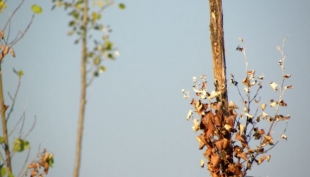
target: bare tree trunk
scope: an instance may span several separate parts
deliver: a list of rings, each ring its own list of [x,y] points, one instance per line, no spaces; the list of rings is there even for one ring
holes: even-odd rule
[[[81,68],[81,93],[79,110],[78,127],[77,135],[76,148],[75,162],[74,173],[73,177],[79,177],[79,173],[81,161],[81,156],[83,132],[84,120],[85,116],[86,98],[86,86],[87,88],[86,78],[87,72],[86,74],[87,56],[87,34],[88,14],[88,0],[84,0],[83,22],[82,26],[83,30],[82,39],[82,47]]]
[[[212,51],[213,61],[214,82],[215,82],[216,91],[220,91],[222,93],[219,101],[221,101],[222,102],[224,107],[227,107],[227,91],[226,70],[225,54],[224,39],[223,21],[222,4],[222,0],[209,0],[210,10],[210,30],[211,34],[210,35]]]
[[[10,174],[12,173],[11,158],[10,154],[9,143],[7,129],[6,115],[5,114],[7,107],[4,103],[3,89],[2,74],[1,63],[0,66],[0,110],[2,122],[3,135],[4,141],[4,148],[6,156],[5,162],[6,160],[7,173]]]

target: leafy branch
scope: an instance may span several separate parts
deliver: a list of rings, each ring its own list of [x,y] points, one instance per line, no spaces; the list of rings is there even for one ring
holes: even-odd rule
[[[279,91],[279,98],[276,100],[271,99],[269,104],[263,103],[259,105],[261,98],[257,99],[262,88],[264,76],[255,77],[255,70],[248,70],[248,63],[246,57],[244,40],[240,39],[243,45],[237,47],[237,51],[242,52],[244,57],[246,72],[245,78],[241,82],[243,85],[243,94],[233,75],[231,75],[230,83],[235,86],[242,101],[242,111],[237,111],[240,109],[233,101],[229,101],[227,111],[228,115],[223,114],[221,101],[219,101],[220,93],[214,90],[209,93],[207,89],[207,81],[205,75],[200,75],[200,82],[194,76],[192,79],[194,86],[192,87],[195,95],[192,99],[188,90],[182,90],[183,98],[191,98],[190,104],[195,108],[188,111],[187,120],[193,120],[193,131],[201,133],[196,138],[199,144],[199,150],[205,149],[204,156],[207,160],[207,167],[210,172],[212,177],[233,176],[235,175],[244,177],[252,167],[254,163],[259,165],[265,161],[270,161],[271,155],[266,153],[274,148],[282,138],[287,140],[285,133],[287,129],[288,122],[290,115],[285,116],[279,113],[281,107],[287,107],[287,103],[283,99],[284,92],[288,89],[293,89],[292,85],[285,86],[284,83],[291,75],[284,72],[284,64],[286,57],[283,50],[286,37],[283,41],[282,46],[277,48],[281,55],[281,59],[278,63],[281,68],[282,74],[282,83],[279,85],[272,81],[270,85],[275,92]],[[285,127],[277,141],[274,140],[272,133],[275,127],[275,123],[285,121]],[[271,116],[265,112],[268,105],[275,110],[275,114]],[[257,104],[256,109],[251,110],[251,102]],[[261,122],[266,122],[270,125],[265,128],[262,127]],[[201,161],[201,167],[204,167],[205,163],[203,159]]]

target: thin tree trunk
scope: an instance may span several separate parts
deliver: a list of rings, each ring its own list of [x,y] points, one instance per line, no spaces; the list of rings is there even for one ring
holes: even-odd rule
[[[87,56],[87,34],[88,14],[88,0],[84,0],[83,22],[82,27],[83,27],[82,42],[82,49],[81,66],[80,71],[81,69],[81,93],[79,110],[78,127],[77,135],[76,148],[75,162],[74,173],[73,177],[79,177],[80,166],[81,162],[81,157],[83,132],[84,120],[85,116],[86,96],[86,86],[87,88],[86,78],[87,72],[86,74]]]
[[[225,54],[224,39],[223,21],[222,4],[222,0],[209,0],[210,10],[210,30],[211,34],[210,35],[212,51],[213,61],[213,68],[216,91],[220,91],[222,93],[219,101],[221,101],[222,102],[224,107],[227,107],[227,91],[226,70]]]
[[[2,122],[3,135],[4,141],[4,148],[6,156],[6,165],[8,174],[11,174],[12,170],[11,163],[11,158],[10,154],[9,143],[7,129],[6,115],[5,114],[7,107],[4,103],[3,89],[2,74],[1,63],[0,66],[0,110]]]

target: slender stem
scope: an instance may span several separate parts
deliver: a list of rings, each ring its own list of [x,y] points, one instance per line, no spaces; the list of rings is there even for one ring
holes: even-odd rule
[[[8,174],[11,174],[12,170],[11,163],[11,157],[9,147],[8,133],[7,128],[6,116],[5,114],[7,106],[4,104],[3,87],[2,76],[1,63],[0,65],[0,111],[2,123],[3,134],[4,142],[4,149],[6,157],[6,165],[8,172]]]
[[[87,35],[88,15],[88,0],[84,0],[83,19],[83,25],[82,23],[83,32],[81,37],[82,39],[82,47],[81,68],[81,93],[79,111],[78,125],[77,136],[76,147],[75,164],[73,177],[79,177],[79,173],[81,160],[82,140],[83,134],[83,128],[85,115],[86,97],[86,92],[87,82],[86,78],[87,74],[86,70],[87,60]]]

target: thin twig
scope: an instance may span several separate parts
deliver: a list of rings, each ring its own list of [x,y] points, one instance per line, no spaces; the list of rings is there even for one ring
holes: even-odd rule
[[[18,176],[20,177],[24,175],[21,175],[25,173],[22,171],[27,171],[27,166],[26,168],[27,164],[27,163],[29,159],[31,147],[30,146],[27,154],[27,158],[26,156],[23,166],[20,171]]]
[[[8,20],[7,20],[5,25],[3,29],[4,32],[7,26],[10,22],[12,18],[14,15],[24,2],[24,0],[21,0],[20,4],[19,4],[10,16]],[[7,41],[6,42],[7,44]]]
[[[35,14],[33,14],[30,21],[27,26],[25,30],[23,31],[25,32],[21,32],[21,36],[15,40],[12,41],[10,45],[12,48],[22,37],[23,39],[23,37],[30,27],[32,23],[35,16]]]
[[[21,77],[19,77],[18,82],[18,83],[14,96],[12,100],[12,106],[11,104],[10,109],[8,113],[6,122],[8,122],[9,119],[11,114],[13,111],[14,105],[15,107],[16,100],[20,87],[21,81]]]
[[[25,108],[20,118],[14,127],[8,135],[8,136],[12,136],[11,135],[16,129],[20,122],[25,119],[25,114],[26,108]]]

